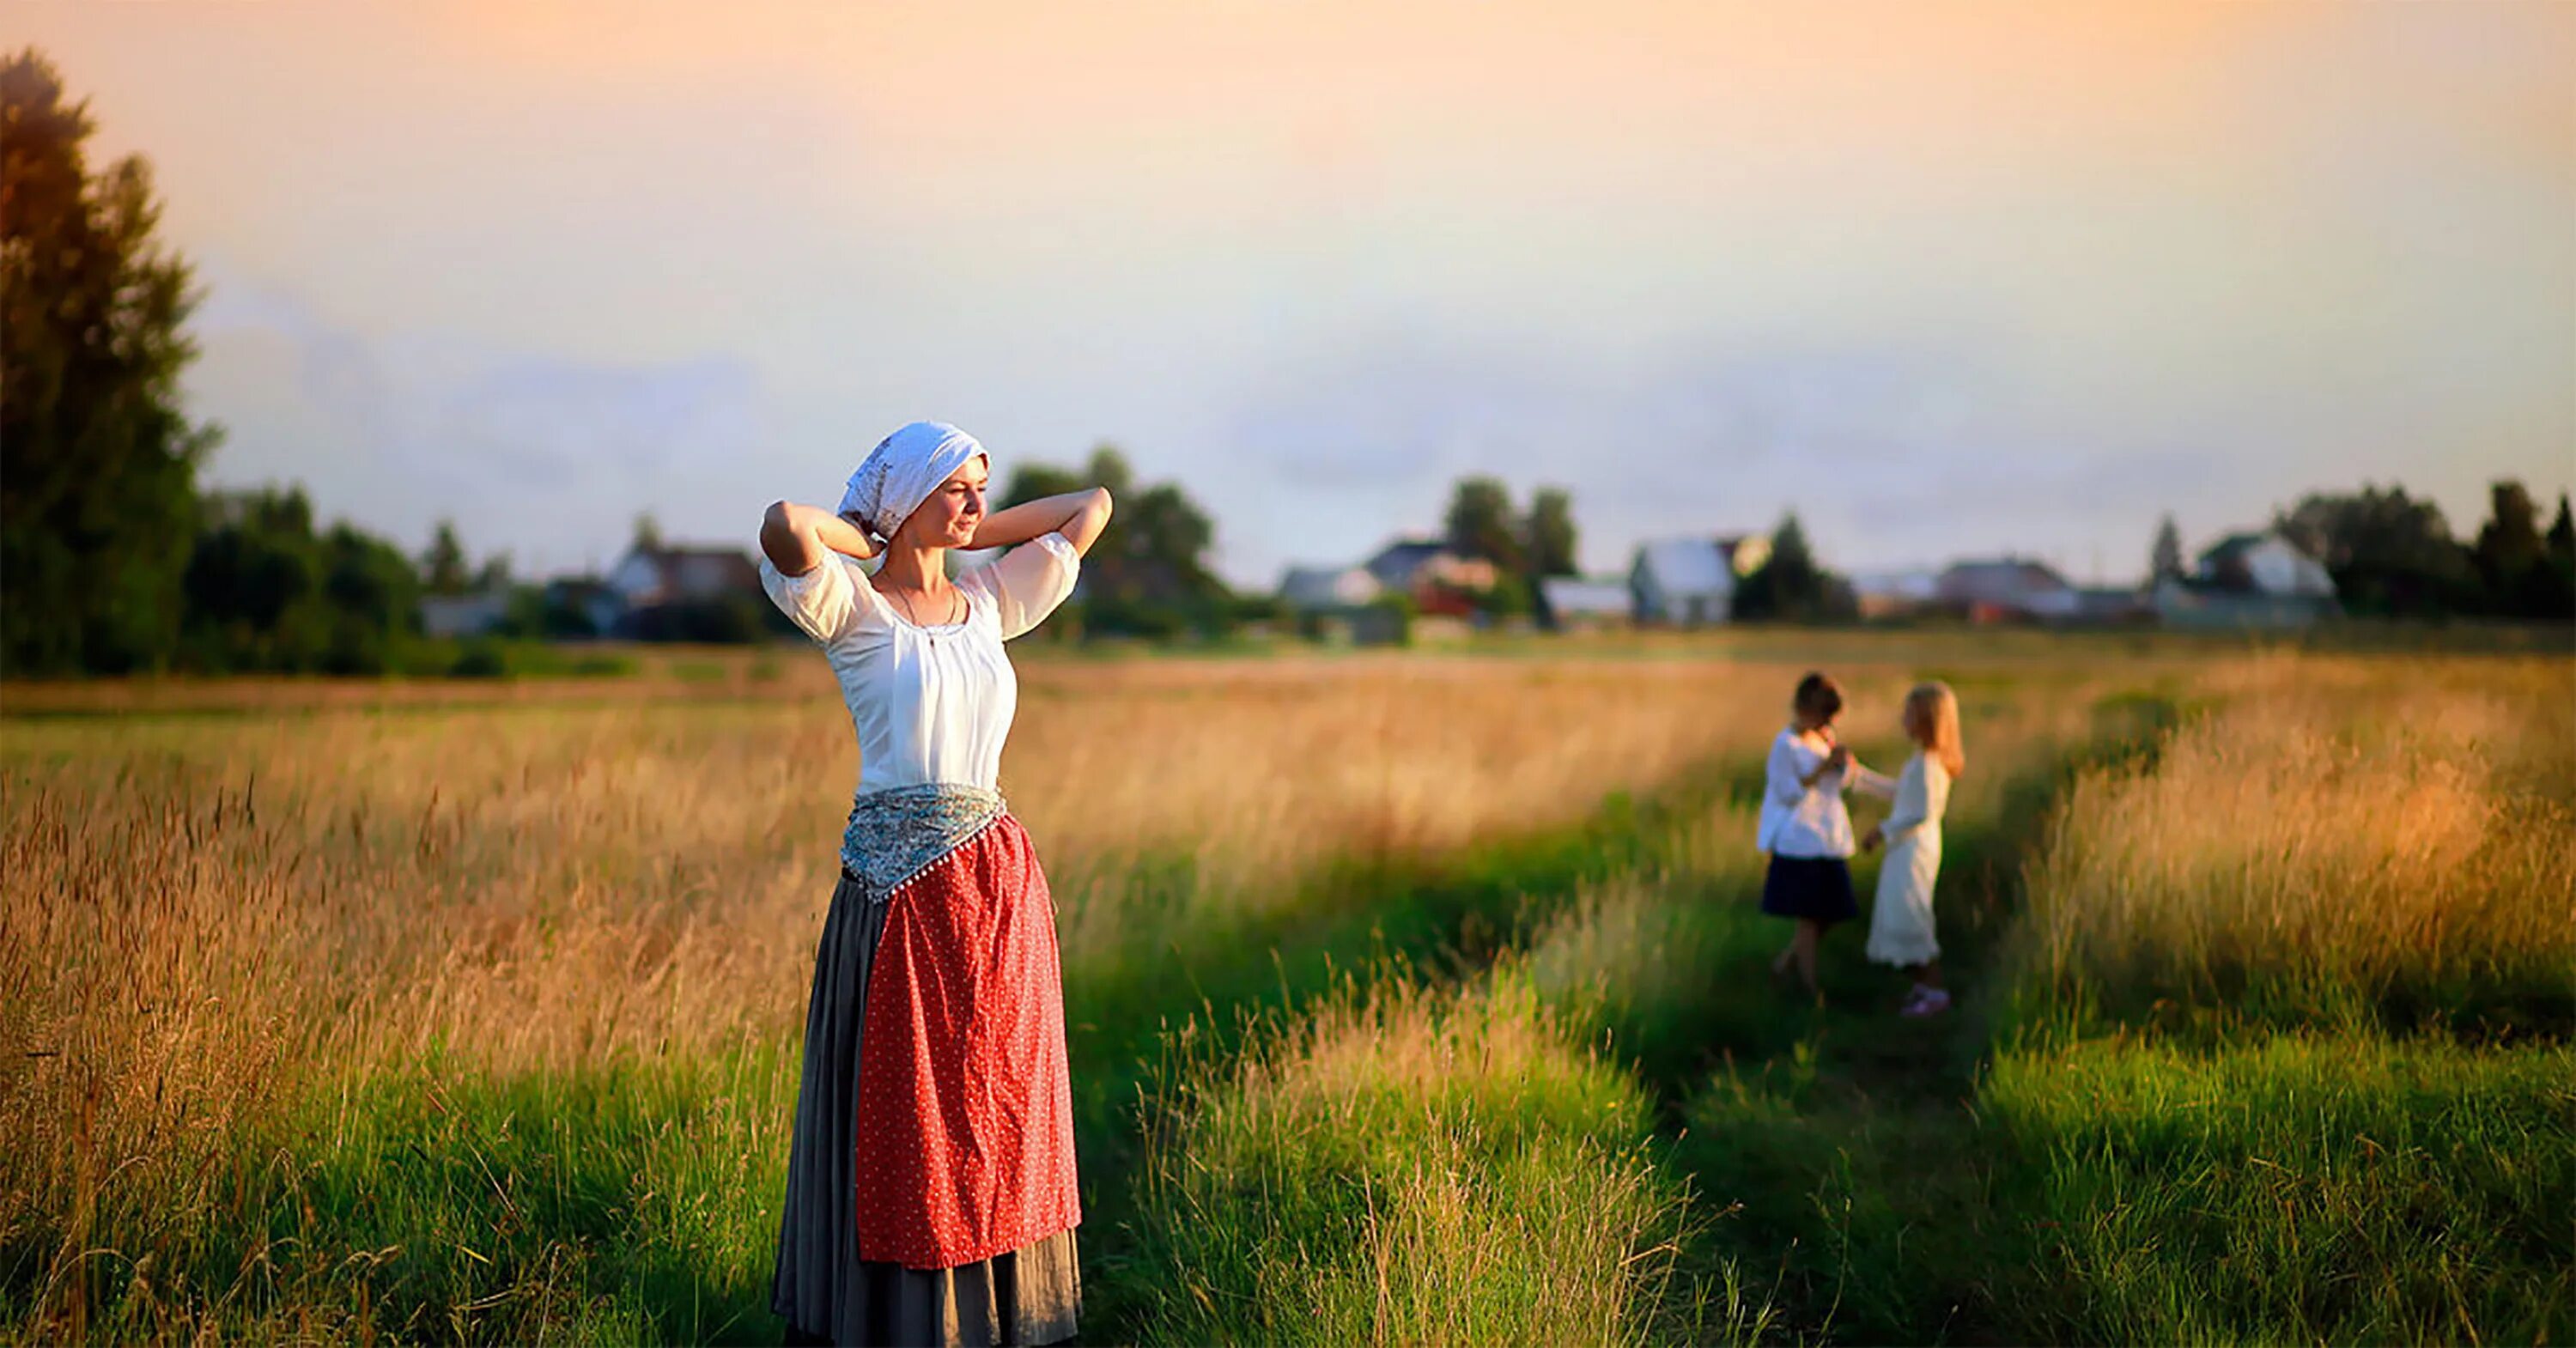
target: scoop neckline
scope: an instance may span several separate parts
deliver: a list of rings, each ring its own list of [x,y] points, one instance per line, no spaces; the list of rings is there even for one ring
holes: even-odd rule
[[[966,605],[966,616],[953,622],[940,624],[920,624],[905,618],[894,604],[875,588],[869,578],[862,576],[860,583],[865,586],[890,622],[925,635],[944,635],[957,632],[971,625],[976,613],[972,593],[959,587]]]

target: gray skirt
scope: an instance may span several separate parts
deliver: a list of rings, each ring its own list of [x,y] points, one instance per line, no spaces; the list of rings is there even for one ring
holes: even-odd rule
[[[845,874],[835,890],[818,950],[772,1296],[772,1310],[798,1331],[842,1344],[913,1345],[1045,1344],[1069,1339],[1076,1331],[1080,1292],[1074,1232],[1068,1230],[988,1260],[929,1271],[857,1257],[854,1150],[859,1053],[868,979],[889,909]]]

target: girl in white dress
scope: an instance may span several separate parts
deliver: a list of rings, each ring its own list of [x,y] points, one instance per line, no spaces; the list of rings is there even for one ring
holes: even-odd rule
[[[1942,853],[1942,822],[1952,783],[1965,768],[1956,696],[1948,686],[1936,681],[1917,685],[1906,697],[1901,718],[1904,731],[1919,747],[1895,779],[1860,768],[1857,788],[1893,801],[1890,817],[1869,829],[1860,842],[1864,851],[1886,844],[1865,953],[1874,962],[1915,969],[1917,979],[1900,1013],[1913,1018],[1935,1015],[1947,1009],[1951,998],[1942,985],[1932,902]]]

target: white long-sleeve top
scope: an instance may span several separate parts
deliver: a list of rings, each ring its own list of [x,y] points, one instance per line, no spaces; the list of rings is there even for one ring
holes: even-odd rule
[[[821,645],[841,686],[862,753],[858,794],[899,786],[939,783],[998,789],[999,760],[1016,711],[1017,679],[1001,643],[1034,628],[1070,594],[1079,571],[1079,554],[1060,533],[1050,532],[955,580],[968,612],[955,624],[916,626],[875,590],[856,560],[834,553],[806,574],[786,577],[764,558],[758,567],[766,593],[794,624]]]
[[[1825,772],[1810,786],[1803,781],[1828,756],[1792,726],[1777,735],[1766,761],[1766,786],[1757,828],[1756,848],[1779,858],[1848,858],[1857,850],[1843,793],[1851,787],[1850,774],[1840,769]]]
[[[1917,752],[1893,781],[1875,773],[1865,773],[1860,788],[1892,800],[1891,815],[1879,826],[1887,849],[1878,880],[1865,953],[1874,961],[1903,966],[1919,965],[1940,956],[1932,903],[1942,856],[1942,824],[1951,787],[1951,776],[1940,762]]]

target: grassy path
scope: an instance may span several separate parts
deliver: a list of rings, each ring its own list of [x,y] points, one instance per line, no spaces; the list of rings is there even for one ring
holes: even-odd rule
[[[1866,920],[1829,935],[1820,968],[1821,1006],[1783,988],[1768,972],[1786,927],[1758,914],[1758,858],[1712,874],[1647,879],[1629,899],[1649,937],[1629,944],[1645,963],[1612,958],[1603,974],[1644,994],[1595,1005],[1594,1023],[1655,1093],[1673,1164],[1689,1174],[1704,1217],[1686,1260],[1686,1275],[1705,1283],[1731,1278],[1769,1300],[1773,1331],[1802,1340],[1901,1341],[2008,1336],[1983,1193],[1990,1180],[1973,1113],[1980,1080],[1995,1051],[1994,954],[2018,909],[2022,869],[2064,784],[2085,767],[2145,751],[2177,712],[2163,697],[2124,694],[2098,703],[2090,737],[2002,761],[2009,778],[1989,811],[1957,814],[1947,823],[1940,921],[1954,1011],[1937,1019],[1910,1022],[1893,1014],[1905,980],[1861,955]],[[1744,814],[1758,805],[1759,782],[1748,773],[1734,784]],[[1876,871],[1868,865],[1857,876],[1865,890]]]
[[[1339,937],[1284,948],[1276,997],[1200,1007],[1201,1040],[1131,1119],[1105,1119],[1105,1143],[1128,1148],[1109,1169],[1088,1149],[1083,1164],[1111,1194],[1095,1215],[1093,1287],[1104,1340],[1223,1338],[1744,1338],[1762,1328],[1762,1295],[1775,1301],[1775,1326],[1812,1336],[1839,1321],[1903,1339],[1928,1332],[1908,1306],[1862,1321],[1834,1308],[1832,1245],[1807,1212],[1875,1128],[1953,1129],[1976,1076],[1982,1033],[1966,1016],[1922,1027],[1888,1016],[1897,988],[1861,966],[1854,935],[1842,932],[1825,967],[1829,1009],[1808,1008],[1769,984],[1767,962],[1784,932],[1754,909],[1760,862],[1749,847],[1758,766],[1726,759],[1644,803],[1613,802],[1575,829],[1456,857],[1435,881],[1398,874],[1346,906]],[[1947,937],[1968,973],[2008,917],[2018,855],[2072,761],[2050,752],[2005,792],[1997,816],[1953,829],[1953,873],[1979,885],[1947,904]],[[2091,742],[2142,742],[2173,710],[2135,698],[2106,707]],[[1549,1155],[1611,1198],[1586,1207],[1521,1169],[1529,1155]],[[1601,1290],[1590,1317],[1532,1322],[1506,1305],[1577,1302]],[[1583,1253],[1553,1248],[1559,1231],[1601,1227]],[[1405,1269],[1405,1242],[1418,1242],[1441,1266]]]
[[[1199,1050],[1177,1093],[1159,1103],[1185,1120],[1117,1134],[1153,1139],[1115,1175],[1137,1187],[1098,1271],[1104,1338],[1331,1338],[1300,1313],[1342,1332],[1377,1337],[1741,1338],[1769,1330],[1898,1340],[1938,1334],[1955,1314],[1926,1302],[1975,1290],[1947,1284],[1894,1296],[1846,1288],[1852,1247],[1881,1237],[1829,1208],[1870,1182],[1880,1156],[1937,1153],[1956,1184],[1976,1183],[1967,1109],[1986,1053],[1986,1022],[1972,1011],[1924,1025],[1895,1019],[1893,975],[1861,965],[1855,932],[1838,936],[1826,965],[1827,1008],[1810,1008],[1770,983],[1766,963],[1784,933],[1755,909],[1760,863],[1748,846],[1759,766],[1727,761],[1641,807],[1619,803],[1563,838],[1489,849],[1468,869],[1472,883],[1381,893],[1366,904],[1390,954],[1333,998],[1310,980],[1252,1032],[1247,1064],[1239,1033]],[[1991,813],[1952,824],[1944,936],[1967,987],[2009,917],[2021,859],[2061,781],[2097,753],[2133,751],[2173,717],[2169,701],[2110,699],[2075,748],[2027,755]],[[1569,1203],[1546,1225],[1495,1208],[1549,1209],[1559,1195],[1516,1168],[1517,1158],[1556,1149],[1607,1193],[1652,1190],[1603,1219],[1628,1241],[1550,1257],[1593,1260],[1566,1289],[1518,1257],[1595,1213]],[[1622,1304],[1542,1330],[1487,1303],[1573,1295],[1625,1283]],[[1426,1242],[1449,1267],[1402,1269],[1389,1230]],[[1492,1299],[1456,1287],[1455,1267],[1518,1283]],[[1875,1223],[1900,1243],[1923,1214],[1891,1212]],[[1451,1005],[1404,992],[1425,975],[1460,998]],[[1373,1296],[1346,1295],[1355,1276],[1377,1279]],[[1432,1210],[1447,1212],[1449,1227],[1425,1232]],[[1429,1171],[1406,1156],[1447,1156]],[[1623,1277],[1641,1259],[1659,1271]]]

